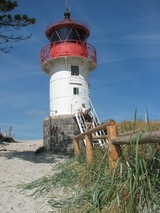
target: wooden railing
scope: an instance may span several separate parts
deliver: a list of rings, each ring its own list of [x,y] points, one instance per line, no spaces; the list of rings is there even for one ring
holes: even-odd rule
[[[147,132],[139,131],[141,130],[128,133],[122,135],[118,135],[118,129],[116,125],[115,121],[111,120],[97,127],[90,129],[83,133],[75,136],[74,139],[74,150],[76,155],[80,154],[79,141],[85,139],[86,143],[86,156],[88,164],[92,164],[93,160],[93,140],[98,139],[108,139],[108,145],[109,163],[109,167],[111,170],[114,169],[116,162],[120,157],[121,156],[120,145],[123,144],[131,144],[129,143],[136,144],[137,142],[137,137],[138,139],[138,144],[153,143],[160,143],[160,130]],[[94,136],[94,133],[99,131],[101,130],[106,130],[107,134],[105,135],[99,136]]]
[[[78,155],[80,154],[79,141],[85,139],[86,141],[86,155],[87,161],[90,165],[93,161],[93,140],[96,139],[102,139],[106,138],[108,139],[109,155],[109,160],[110,168],[114,168],[116,162],[120,156],[120,150],[119,145],[116,144],[116,145],[112,143],[112,140],[117,137],[118,133],[117,126],[116,128],[116,123],[112,120],[109,121],[97,127],[90,129],[83,133],[74,137],[74,146],[75,154]],[[105,137],[104,135],[100,136],[92,136],[94,133],[99,131],[102,130],[106,130],[108,134]]]

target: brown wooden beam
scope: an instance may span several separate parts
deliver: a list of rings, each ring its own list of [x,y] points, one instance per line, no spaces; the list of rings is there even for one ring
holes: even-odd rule
[[[114,120],[111,120],[105,123],[100,125],[100,126],[93,128],[90,129],[86,131],[85,132],[75,136],[74,138],[77,139],[82,140],[80,139],[84,139],[86,134],[88,135],[99,131],[102,130],[106,129],[108,125],[109,126],[116,122],[112,121]]]
[[[74,150],[75,154],[78,155],[80,154],[79,143],[80,142],[76,139],[73,140]]]
[[[107,126],[108,138],[109,151],[108,149],[109,155],[109,166],[110,170],[113,170],[115,167],[116,161],[119,159],[120,155],[120,146],[118,145],[113,144],[112,141],[112,140],[118,136],[118,130],[116,125],[114,121],[114,123],[111,124],[113,125]]]
[[[86,145],[86,156],[88,164],[91,164],[93,161],[93,151],[92,142],[92,138],[91,134],[89,135],[85,135]]]
[[[107,139],[108,137],[108,135],[92,135],[92,139],[94,140],[99,139]]]
[[[135,134],[120,136],[117,137],[112,140],[112,143],[116,145],[117,144],[129,144],[131,143],[136,144],[138,138],[138,144],[155,143],[160,143],[160,130],[155,130],[157,131],[145,132],[140,132]]]

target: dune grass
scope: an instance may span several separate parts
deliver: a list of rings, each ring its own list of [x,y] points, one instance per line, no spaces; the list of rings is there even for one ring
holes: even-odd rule
[[[138,119],[136,120],[135,118],[135,121],[125,121],[117,123],[119,130],[120,133],[124,133],[129,131],[133,131],[137,129],[141,129],[145,131],[149,131],[156,130],[160,129],[160,121],[149,121],[149,120],[146,122],[142,121],[144,120]]]
[[[144,152],[141,151],[139,155],[139,148],[131,146],[125,147],[125,153],[121,159],[117,162],[117,166],[113,172],[109,172],[108,163],[108,159],[107,152],[102,151],[98,150],[95,150],[96,160],[91,166],[86,166],[84,161],[84,173],[79,175],[78,180],[73,182],[79,184],[77,196],[70,200],[67,206],[63,207],[61,212],[75,212],[79,213],[98,212],[125,213],[148,212],[156,212],[160,211],[160,171],[159,158],[158,153],[154,151],[154,147],[149,146],[145,147],[146,150],[150,150],[150,153],[144,156]],[[81,164],[82,167],[82,161]]]
[[[69,159],[64,163],[55,168],[56,173],[52,176],[47,176],[37,180],[22,187],[26,190],[34,190],[33,194],[36,195],[44,196],[56,189],[65,191],[64,192],[67,196],[57,198],[51,197],[49,202],[51,206],[58,210],[58,212],[67,213],[144,213],[155,213],[160,212],[160,148],[159,144],[152,144],[138,145],[138,134],[137,137],[137,145],[130,144],[130,145],[121,146],[122,150],[122,156],[117,163],[116,168],[112,171],[109,170],[108,154],[108,150],[104,148],[94,147],[94,161],[92,165],[88,165],[86,162],[86,157],[83,151],[79,157]],[[141,121],[136,121],[136,127],[134,122],[125,122],[130,128],[126,131],[131,131],[139,126],[138,128],[145,129]],[[126,126],[122,123],[118,124],[122,131],[126,130]],[[160,128],[156,126],[153,128],[151,122],[150,129]]]

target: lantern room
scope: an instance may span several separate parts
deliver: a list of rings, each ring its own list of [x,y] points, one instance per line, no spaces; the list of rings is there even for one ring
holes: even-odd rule
[[[56,58],[65,56],[80,57],[89,59],[90,62],[91,60],[91,66],[90,71],[94,69],[96,65],[96,52],[95,48],[91,45],[87,43],[87,39],[90,33],[90,32],[86,24],[82,24],[75,21],[70,18],[70,13],[68,9],[67,8],[64,14],[64,20],[61,21],[53,24],[50,24],[48,28],[46,29],[45,33],[47,38],[49,39],[50,43],[44,47],[41,51],[41,64],[43,69],[43,67],[45,62],[51,59],[55,59]]]

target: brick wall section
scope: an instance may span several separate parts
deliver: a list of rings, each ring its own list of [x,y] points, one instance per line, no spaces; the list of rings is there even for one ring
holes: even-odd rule
[[[65,153],[69,152],[73,150],[73,137],[74,135],[79,133],[79,130],[74,116],[70,115],[60,115],[62,116],[58,116],[48,117],[44,119],[43,128],[43,136],[44,145],[46,149],[55,152],[61,152]]]

